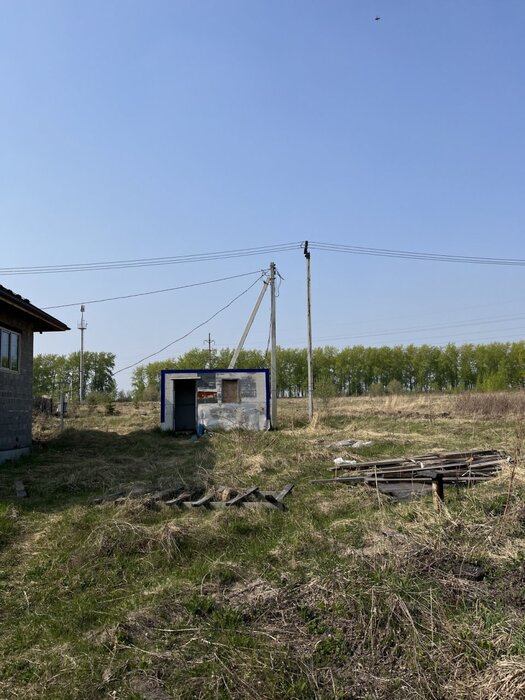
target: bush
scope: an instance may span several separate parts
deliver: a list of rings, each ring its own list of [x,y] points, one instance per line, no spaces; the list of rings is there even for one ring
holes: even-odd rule
[[[89,412],[92,413],[99,407],[105,407],[107,413],[110,413],[109,405],[113,405],[113,413],[114,411],[114,406],[113,402],[114,398],[112,394],[101,392],[91,392],[86,396],[86,401],[88,408]]]
[[[338,394],[337,389],[331,377],[329,376],[322,376],[315,382],[314,396],[321,401],[323,410],[327,415],[330,411],[332,401]]]
[[[372,383],[369,387],[368,391],[369,395],[369,396],[374,397],[382,396],[385,394],[385,390],[384,386],[380,383]]]
[[[396,379],[392,379],[388,384],[386,388],[387,394],[396,395],[403,393],[403,387],[400,381]]]

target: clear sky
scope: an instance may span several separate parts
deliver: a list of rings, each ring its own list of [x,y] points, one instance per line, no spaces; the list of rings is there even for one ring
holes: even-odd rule
[[[0,4],[0,268],[180,255],[305,240],[465,255],[524,258],[525,171],[525,3],[521,0],[202,0],[110,1],[17,0]],[[314,343],[321,345],[474,342],[525,338],[525,268],[486,267],[312,252]],[[211,315],[251,282],[242,278],[206,287],[86,307],[86,349],[116,352],[117,369],[155,351]],[[45,306],[169,287],[267,268],[267,255],[194,264],[63,274],[0,276],[0,283]],[[304,259],[299,249],[274,256],[283,280],[278,301],[278,342],[286,346],[303,346],[305,339]],[[172,356],[202,343],[210,331],[218,346],[236,344],[258,293],[256,287],[208,325],[155,359]],[[37,336],[35,352],[69,353],[79,347],[77,307],[51,312],[72,327],[70,332]],[[246,345],[266,348],[269,303],[265,303]],[[122,388],[130,386],[128,371],[119,376]]]

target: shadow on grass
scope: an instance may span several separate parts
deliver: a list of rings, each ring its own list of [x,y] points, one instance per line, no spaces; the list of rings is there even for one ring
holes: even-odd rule
[[[214,465],[213,454],[205,438],[196,441],[187,436],[178,436],[155,429],[135,431],[124,435],[99,430],[67,429],[61,435],[34,449],[32,455],[0,465],[0,502],[13,503],[19,508],[34,510],[57,510],[74,503],[84,503],[98,496],[121,492],[128,494],[135,489],[158,490],[181,487],[201,487],[208,482]],[[23,480],[29,498],[17,499],[14,481]]]

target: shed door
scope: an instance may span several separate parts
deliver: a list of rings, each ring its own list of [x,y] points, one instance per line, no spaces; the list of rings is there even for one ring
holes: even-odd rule
[[[174,431],[195,431],[197,427],[196,392],[196,379],[178,379],[173,381],[174,391]]]

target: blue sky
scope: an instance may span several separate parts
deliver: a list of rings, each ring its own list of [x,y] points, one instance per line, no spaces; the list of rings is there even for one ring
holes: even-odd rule
[[[525,108],[523,71],[525,63],[525,4],[520,0],[453,0],[237,1],[73,2],[16,0],[0,7],[0,186],[1,268],[175,255],[308,240],[455,254],[522,258],[524,231]],[[505,340],[525,338],[524,269],[459,265],[331,254],[319,251],[312,253],[314,342],[333,345]],[[156,350],[206,318],[247,286],[250,280],[238,279],[203,288],[86,307],[86,348],[116,352],[118,369]],[[0,277],[0,282],[43,306],[170,287],[264,268],[271,261],[264,256],[203,263],[127,270]],[[283,280],[278,301],[278,340],[282,345],[301,346],[305,341],[304,260],[299,250],[274,256]],[[257,295],[255,288],[222,315],[156,360],[202,345],[209,330],[219,346],[236,344]],[[78,308],[54,312],[74,330],[36,337],[36,352],[68,353],[79,347]],[[265,303],[246,345],[266,348],[269,310]],[[128,387],[129,373],[121,374],[121,387]]]

